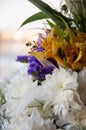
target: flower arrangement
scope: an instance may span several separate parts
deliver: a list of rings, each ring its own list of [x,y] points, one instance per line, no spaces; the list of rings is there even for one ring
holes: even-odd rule
[[[33,4],[39,8],[42,11],[26,19],[21,26],[33,21],[42,19],[46,19],[51,29],[46,29],[45,35],[41,34],[36,43],[35,48],[31,48],[31,50],[27,56],[18,56],[16,60],[24,63],[24,66],[20,69],[15,71],[1,81],[0,90],[0,129],[3,130],[86,130],[86,71],[86,7],[86,2],[83,0],[65,0],[68,7],[67,9],[66,5],[62,6],[66,8],[64,11],[68,12],[70,9],[71,17],[67,17],[63,14],[54,9],[47,4],[40,0],[28,0]],[[51,22],[50,17],[52,20]]]

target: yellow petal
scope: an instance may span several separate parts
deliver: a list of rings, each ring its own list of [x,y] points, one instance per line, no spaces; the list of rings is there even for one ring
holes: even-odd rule
[[[45,56],[44,58],[44,52],[30,52],[30,54],[37,58],[39,61],[44,60]]]
[[[57,64],[62,66],[65,67],[65,65],[63,59],[61,59],[58,55],[54,55],[52,58],[57,62]]]
[[[79,61],[82,57],[83,53],[82,49],[81,48],[79,54],[77,58],[74,62],[75,62]]]
[[[78,62],[74,62],[72,65],[72,69],[75,70],[81,70],[83,68],[83,64],[82,64]]]

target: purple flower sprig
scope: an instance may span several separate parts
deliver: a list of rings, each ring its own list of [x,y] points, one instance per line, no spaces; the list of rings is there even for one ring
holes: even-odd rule
[[[39,52],[43,51],[45,49],[41,46],[39,47],[38,47],[36,51]]]
[[[48,66],[44,66],[33,56],[28,56],[25,55],[21,56],[17,56],[16,62],[17,61],[25,63],[29,63],[28,70],[27,71],[28,75],[31,75],[35,78],[34,79],[39,81],[40,82],[44,80],[45,80],[46,75],[48,74],[52,74],[52,72],[54,68],[53,66],[49,65],[50,66],[46,65]],[[44,48],[40,48],[39,51],[40,51]]]
[[[21,56],[17,56],[16,61],[23,62],[24,63],[28,63],[29,61],[29,56],[23,55]]]
[[[33,75],[35,79],[41,81],[45,80],[46,73],[47,74],[52,74],[52,72],[54,68],[53,66],[43,66],[34,56],[30,56],[29,59],[29,64],[30,62],[28,69],[28,75]]]

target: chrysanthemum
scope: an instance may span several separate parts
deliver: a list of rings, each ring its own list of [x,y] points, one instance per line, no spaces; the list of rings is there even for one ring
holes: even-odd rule
[[[80,100],[79,96],[77,92],[78,85],[77,80],[77,73],[70,70],[65,70],[67,69],[59,68],[61,69],[56,69],[54,70],[52,75],[48,74],[47,76],[46,74],[46,80],[42,82],[42,85],[40,86],[33,87],[25,93],[21,100],[20,101],[19,105],[17,109],[17,113],[21,113],[28,107],[29,109],[30,104],[33,104],[33,107],[35,102],[35,105],[38,100],[39,104],[42,103],[42,106],[40,106],[44,108],[40,109],[41,113],[43,112],[45,117],[47,117],[53,113],[56,115],[61,115],[65,116],[68,112],[70,108],[76,110],[80,109],[82,104]],[[47,114],[47,111],[50,111],[50,113],[48,112]]]
[[[52,123],[53,122],[49,120],[51,119],[48,119],[44,120],[41,116],[39,112],[35,109],[34,109],[31,116],[25,115],[21,116],[21,115],[15,118],[15,117],[12,119],[10,124],[9,125],[7,130],[56,130],[56,126]]]
[[[52,75],[48,75],[47,74],[46,79],[43,83],[43,87],[42,85],[44,92],[43,91],[44,95],[44,101],[45,99],[44,109],[53,106],[53,112],[57,115],[62,114],[64,117],[68,112],[70,107],[71,108],[76,109],[80,109],[81,107],[81,102],[79,96],[77,92],[78,85],[77,80],[77,73],[75,72],[70,71],[72,70],[68,70],[61,68],[59,69],[55,69]]]
[[[86,67],[85,67],[79,72],[78,77],[78,81],[79,85],[78,90],[80,97],[84,104],[86,104]]]
[[[3,85],[6,85],[2,87],[4,88],[2,88],[5,95],[6,102],[3,106],[3,109],[7,109],[6,110],[7,115],[11,116],[14,112],[16,110],[14,109],[18,107],[18,103],[19,103],[22,97],[30,87],[32,87],[34,83],[33,82],[32,76],[28,76],[27,73],[27,65],[23,65],[25,66],[21,67],[21,69],[16,71],[12,73],[11,74],[10,80],[9,78],[7,83],[7,80],[5,84]],[[1,86],[3,83],[2,81]],[[35,83],[36,85],[36,82]]]

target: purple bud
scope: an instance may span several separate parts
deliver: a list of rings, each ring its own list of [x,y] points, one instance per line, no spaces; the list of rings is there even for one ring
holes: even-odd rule
[[[16,61],[28,63],[29,62],[28,57],[29,56],[24,55],[22,56],[17,56]]]

